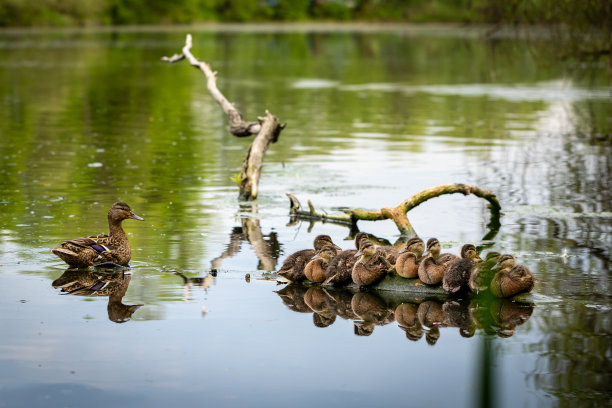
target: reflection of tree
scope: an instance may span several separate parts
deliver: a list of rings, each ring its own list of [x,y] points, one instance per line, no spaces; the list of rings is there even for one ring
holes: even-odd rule
[[[223,253],[211,261],[211,269],[220,269],[223,259],[230,258],[239,253],[243,242],[249,242],[251,245],[259,261],[257,268],[258,270],[271,271],[275,271],[280,249],[280,245],[278,241],[276,232],[271,232],[267,237],[267,241],[261,230],[259,219],[256,217],[257,209],[256,205],[252,205],[252,212],[253,216],[241,216],[241,226],[233,228],[230,234],[230,241]]]
[[[107,309],[109,320],[118,323],[122,323],[130,320],[133,313],[143,305],[126,305],[121,302],[127,290],[131,279],[131,273],[127,272],[104,273],[100,272],[77,270],[68,269],[58,278],[51,284],[55,288],[60,288],[62,293],[71,295],[82,296],[96,296],[109,297]]]

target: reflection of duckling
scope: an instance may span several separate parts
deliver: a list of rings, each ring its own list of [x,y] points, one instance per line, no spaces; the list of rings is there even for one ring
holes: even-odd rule
[[[283,302],[290,310],[301,313],[311,313],[312,311],[310,307],[306,304],[304,300],[304,296],[308,289],[304,286],[299,284],[289,284],[282,289],[276,292],[279,296]]]
[[[481,259],[478,255],[475,246],[471,244],[465,244],[461,250],[461,258],[451,261],[445,271],[443,278],[443,289],[451,293],[455,293],[459,291],[468,289],[468,282],[471,275],[472,271]]]
[[[476,293],[488,289],[492,276],[491,272],[493,268],[498,261],[500,254],[497,252],[488,252],[484,261],[480,262],[472,269],[468,283],[468,285],[471,291]]]
[[[335,301],[333,297],[331,297],[325,289],[319,286],[312,286],[305,292],[303,297],[304,301],[313,312],[320,313],[326,311],[334,310],[334,305]]]
[[[331,284],[337,286],[344,285],[350,283],[352,279],[352,270],[357,260],[355,256],[360,247],[362,240],[370,241],[369,240],[366,233],[360,232],[355,235],[354,239],[356,250],[345,250],[338,253],[331,261],[328,266],[326,273],[326,278],[324,282],[326,284]]]
[[[421,325],[430,328],[437,326],[443,326],[445,321],[445,316],[442,308],[442,304],[435,300],[426,300],[419,304],[417,312],[417,316]]]
[[[440,336],[440,332],[439,327],[436,326],[432,327],[426,332],[425,337],[427,343],[431,346],[435,345],[438,340],[439,340]]]
[[[304,272],[306,278],[312,282],[324,282],[327,268],[332,259],[336,256],[337,250],[335,246],[330,245],[326,245],[319,250],[318,250],[316,255],[305,265]]]
[[[334,313],[340,317],[346,320],[355,320],[360,318],[353,312],[351,303],[354,295],[351,291],[343,289],[337,288],[339,289],[333,289],[326,291],[333,300],[334,308]]]
[[[423,329],[417,315],[418,308],[418,304],[410,303],[402,303],[397,306],[394,313],[394,317],[397,322],[400,329],[404,330],[408,339],[412,341],[418,341],[423,335]]]
[[[408,241],[404,250],[400,252],[395,264],[396,273],[405,278],[416,278],[418,275],[418,266],[422,258],[424,250],[424,243],[422,239],[418,237],[414,237]]]
[[[495,299],[490,308],[490,313],[493,318],[493,323],[499,329],[497,333],[502,337],[509,337],[513,335],[515,326],[524,324],[530,317],[533,311],[534,304],[530,303],[526,303],[516,302],[509,299]]]
[[[324,245],[334,245],[331,238],[327,235],[318,235],[314,240],[313,245],[314,249],[306,249],[298,251],[288,256],[279,270],[278,274],[294,282],[298,282],[307,279],[304,273],[304,269],[307,263],[316,255],[316,251],[320,250]]]
[[[533,275],[529,269],[522,265],[518,265],[512,255],[501,255],[498,262],[500,269],[494,276],[490,285],[490,290],[494,296],[502,298],[513,296],[520,293],[531,291],[534,285],[535,279]]]
[[[317,327],[323,328],[327,327],[331,325],[335,322],[336,318],[335,314],[329,311],[324,311],[326,312],[317,313],[317,312],[313,313],[313,324]]]
[[[383,252],[379,251],[370,241],[362,241],[360,249],[354,257],[359,257],[352,270],[352,278],[355,283],[361,286],[369,286],[381,280],[393,267],[386,258]]]
[[[359,292],[354,295],[351,301],[351,306],[354,313],[362,320],[374,323],[378,325],[385,325],[394,321],[393,310],[389,309],[385,301],[381,297],[376,294],[368,292]]]
[[[458,258],[457,256],[447,253],[441,254],[441,247],[437,238],[430,238],[427,242],[428,255],[419,263],[418,274],[420,280],[429,285],[434,285],[440,283],[442,280],[447,267],[450,262]]]
[[[103,263],[110,262],[120,265],[128,265],[131,258],[131,251],[128,239],[121,225],[123,220],[128,219],[143,220],[142,218],[134,214],[126,203],[120,202],[113,204],[108,213],[109,235],[102,234],[84,237],[66,241],[59,247],[53,249],[52,252],[63,260],[72,268],[81,268]]]
[[[476,321],[472,313],[472,309],[469,301],[448,300],[441,306],[445,316],[445,325],[452,327],[458,327],[460,335],[463,337],[472,337],[475,333],[477,325]]]

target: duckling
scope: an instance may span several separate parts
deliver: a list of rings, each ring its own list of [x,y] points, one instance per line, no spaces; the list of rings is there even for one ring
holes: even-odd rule
[[[350,283],[352,279],[352,271],[353,267],[357,261],[355,255],[359,249],[362,241],[369,241],[367,234],[360,232],[355,235],[354,241],[356,249],[355,250],[351,249],[339,252],[331,261],[328,266],[326,272],[326,279],[324,280],[324,284],[331,284],[337,286],[344,285]]]
[[[108,213],[109,235],[103,234],[83,237],[63,242],[62,245],[52,250],[53,254],[59,257],[64,261],[72,268],[83,268],[107,262],[127,266],[131,258],[131,250],[128,239],[121,225],[123,220],[128,219],[132,219],[143,221],[144,219],[134,214],[126,203],[122,202],[116,202],[111,207]]]
[[[298,251],[288,256],[277,273],[282,276],[294,282],[302,281],[306,279],[304,272],[305,265],[316,255],[316,252],[326,245],[330,245],[335,246],[330,236],[326,235],[318,235],[313,242],[314,249],[306,249]]]
[[[324,245],[317,253],[305,266],[304,271],[306,278],[312,282],[324,282],[327,268],[332,259],[337,255],[337,247],[330,245]]]
[[[461,250],[461,258],[451,261],[448,265],[443,277],[443,289],[451,293],[455,293],[461,290],[468,288],[468,282],[472,272],[476,265],[483,260],[478,255],[475,246],[471,244],[465,244]]]
[[[440,254],[441,248],[439,241],[435,238],[430,238],[427,242],[427,251],[426,255],[420,263],[418,269],[418,275],[420,280],[429,285],[435,285],[441,282],[449,263],[459,257],[448,253]]]
[[[381,280],[388,272],[393,270],[393,267],[386,258],[384,252],[378,249],[369,241],[362,240],[359,251],[355,255],[355,257],[359,257],[352,270],[352,280],[360,286],[369,286]]]
[[[494,296],[502,298],[510,297],[520,293],[531,291],[534,285],[535,279],[530,270],[525,266],[517,264],[513,256],[508,255],[500,255],[498,263],[500,270],[494,276],[490,285],[490,290]]]
[[[492,269],[497,263],[500,256],[499,252],[490,252],[486,254],[485,260],[475,265],[470,274],[468,285],[471,291],[477,293],[488,289],[492,276]]]
[[[398,275],[410,279],[418,277],[418,265],[423,258],[422,257],[424,250],[424,243],[422,239],[418,237],[414,237],[408,241],[404,250],[400,252],[395,264],[395,268]]]

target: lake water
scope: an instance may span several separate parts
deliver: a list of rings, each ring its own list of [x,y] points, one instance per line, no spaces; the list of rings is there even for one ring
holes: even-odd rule
[[[481,31],[445,27],[254,27],[215,26],[196,29],[175,27],[132,30],[0,31],[0,327],[0,407],[140,406],[407,406],[609,406],[612,395],[612,276],[610,271],[612,211],[610,176],[612,149],[612,75],[605,63],[556,62],[531,43],[510,36],[485,39]],[[385,292],[356,292],[279,284],[260,278],[279,267],[288,254],[310,246],[316,234],[328,234],[343,248],[353,247],[346,226],[290,220],[286,191],[330,214],[341,214],[341,207],[375,209],[394,205],[426,188],[455,182],[471,184],[494,191],[504,211],[498,225],[491,224],[486,201],[472,196],[448,195],[430,200],[407,214],[420,237],[438,237],[447,251],[456,253],[467,242],[516,256],[538,279],[532,294],[524,302],[420,298]],[[218,87],[249,121],[269,110],[288,125],[266,155],[257,202],[241,206],[234,180],[251,139],[229,136],[225,116],[207,92],[203,75],[185,62],[167,65],[159,59],[181,51],[187,31],[194,35],[193,53],[218,71]],[[125,221],[133,252],[130,270],[124,274],[71,273],[49,250],[65,239],[107,231],[106,214],[112,202],[125,200],[146,222]],[[359,229],[394,242],[400,235],[392,221],[358,222]],[[71,290],[100,279],[109,285],[95,297]]]

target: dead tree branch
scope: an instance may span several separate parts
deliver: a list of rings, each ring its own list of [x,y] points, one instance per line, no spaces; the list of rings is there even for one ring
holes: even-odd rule
[[[358,220],[365,220],[372,221],[390,219],[394,221],[402,236],[413,236],[417,235],[407,216],[407,212],[424,202],[430,199],[441,195],[459,193],[466,195],[472,194],[487,200],[490,204],[491,215],[494,220],[498,220],[501,207],[495,195],[489,190],[484,190],[472,185],[458,184],[447,184],[430,188],[414,195],[403,201],[397,207],[387,207],[374,211],[370,211],[359,209],[348,209],[343,211],[348,215],[344,216],[337,215],[332,216],[316,213],[309,202],[310,211],[306,211],[302,210],[298,200],[292,194],[286,193],[290,200],[290,209],[291,215],[302,219],[319,220],[345,224],[355,227]]]
[[[223,111],[228,117],[230,125],[229,130],[231,134],[237,137],[245,137],[255,134],[257,135],[249,148],[242,167],[239,199],[244,200],[252,200],[257,197],[259,180],[264,156],[269,144],[277,141],[281,131],[285,128],[286,124],[281,124],[279,120],[266,110],[266,116],[258,118],[258,122],[249,122],[244,120],[239,110],[221,93],[216,84],[216,72],[212,71],[208,63],[199,60],[191,54],[192,42],[192,36],[187,34],[186,41],[181,54],[176,54],[170,57],[162,57],[162,61],[173,63],[187,59],[192,66],[202,71],[207,80],[207,88],[212,97],[220,106]]]

